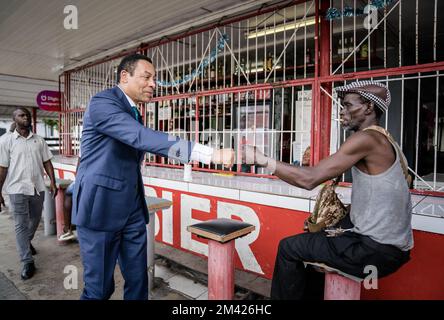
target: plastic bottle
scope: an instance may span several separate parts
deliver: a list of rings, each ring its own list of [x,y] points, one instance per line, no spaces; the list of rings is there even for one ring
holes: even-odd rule
[[[210,77],[211,79],[215,79],[216,73],[215,69],[215,65],[213,64],[212,63],[210,70]]]
[[[308,47],[306,51],[305,62],[307,64],[311,64],[311,59],[312,61],[310,49]]]
[[[353,37],[350,37],[349,43],[348,52],[349,53],[353,52],[354,48],[354,44]]]
[[[360,57],[364,59],[368,57],[368,45],[369,44],[365,43],[361,45],[360,53]]]
[[[269,52],[268,55],[266,62],[266,71],[271,71],[273,67],[273,56],[271,52]]]

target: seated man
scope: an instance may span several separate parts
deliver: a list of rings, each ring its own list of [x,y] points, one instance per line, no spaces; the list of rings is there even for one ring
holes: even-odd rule
[[[64,220],[63,233],[64,234],[60,235],[59,240],[62,241],[72,240],[76,238],[72,231],[71,217],[72,205],[72,198],[75,184],[74,180],[68,187],[65,191],[64,206],[63,205],[64,211]]]
[[[377,124],[383,112],[387,110],[391,100],[388,88],[383,84],[371,81],[360,81],[336,89],[344,107],[340,113],[342,126],[346,129],[354,132],[342,145],[337,152],[312,167],[297,167],[268,158],[252,147],[246,147],[245,156],[254,156],[254,163],[266,167],[277,176],[288,183],[309,190],[330,179],[335,178],[351,168],[353,180],[350,219],[354,227],[336,237],[328,237],[324,231],[300,234],[283,239],[279,245],[272,282],[271,299],[298,299],[307,298],[308,290],[312,290],[309,275],[309,270],[304,267],[303,261],[320,262],[360,278],[367,276],[364,270],[368,264],[377,267],[378,277],[383,277],[394,272],[408,261],[413,244],[411,221],[412,210],[410,194],[400,160],[403,156],[384,134],[374,130],[364,130],[369,127]]]
[[[59,240],[62,241],[72,240],[76,238],[72,231],[71,217],[72,207],[72,199],[75,185],[75,181],[73,181],[68,187],[65,191],[64,206],[64,222],[63,233],[64,234],[60,235]],[[80,161],[80,153],[77,161],[76,170],[76,172]]]

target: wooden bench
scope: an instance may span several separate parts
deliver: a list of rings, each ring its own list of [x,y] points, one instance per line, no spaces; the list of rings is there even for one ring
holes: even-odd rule
[[[316,271],[324,273],[325,275],[324,300],[360,300],[361,283],[362,279],[343,272],[341,270],[333,268],[327,265],[322,263],[312,262],[304,262],[305,265],[309,265],[313,266]]]
[[[236,220],[221,218],[198,223],[187,227],[188,231],[198,236],[208,239],[208,300],[232,300],[234,295],[234,259],[235,239],[247,235],[255,229],[253,225]]]
[[[149,222],[147,226],[147,256],[148,276],[149,294],[149,298],[151,298],[153,287],[154,289],[155,273],[155,265],[154,250],[155,242],[155,213],[160,210],[164,210],[170,208],[172,204],[172,201],[166,199],[148,196],[145,196],[147,207],[149,214]]]

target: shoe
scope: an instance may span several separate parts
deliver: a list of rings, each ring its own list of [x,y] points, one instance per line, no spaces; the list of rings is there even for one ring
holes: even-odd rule
[[[34,263],[35,262],[33,262],[25,264],[22,270],[21,275],[22,280],[26,280],[32,278],[34,274],[36,269]]]
[[[36,249],[35,249],[31,243],[30,244],[30,248],[32,255],[36,255],[37,253]]]
[[[59,241],[63,241],[72,240],[76,238],[76,237],[73,233],[72,231],[69,231],[61,235],[60,236],[58,239]]]

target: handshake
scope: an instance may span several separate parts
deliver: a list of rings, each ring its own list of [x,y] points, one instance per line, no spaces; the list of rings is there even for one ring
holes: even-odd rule
[[[238,151],[237,158],[234,150],[229,148],[214,150],[212,158],[212,162],[216,164],[223,164],[227,168],[231,168],[235,164],[243,164],[254,165],[262,167],[266,167],[269,171],[274,172],[276,167],[276,161],[273,159],[266,156],[261,152],[254,146],[248,145],[242,145],[241,149]]]

